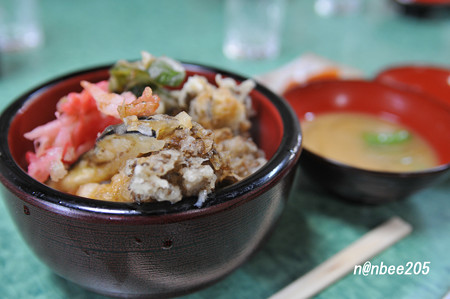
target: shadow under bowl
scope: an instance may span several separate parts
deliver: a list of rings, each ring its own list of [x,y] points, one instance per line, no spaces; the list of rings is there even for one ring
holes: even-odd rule
[[[304,147],[300,162],[302,169],[316,182],[328,190],[342,198],[355,202],[369,204],[380,204],[405,198],[431,185],[449,174],[450,164],[450,110],[436,101],[431,100],[419,93],[399,89],[377,82],[358,80],[337,80],[314,83],[287,91],[284,95],[295,111],[301,123],[307,113],[319,114],[333,112],[352,112],[363,113],[379,117],[388,117],[421,135],[434,149],[440,162],[438,166],[421,171],[401,172],[373,171],[347,165],[320,155],[311,151]]]
[[[41,260],[59,275],[88,289],[106,295],[131,298],[166,297],[186,294],[207,286],[224,277],[245,262],[266,239],[281,214],[291,188],[295,167],[301,151],[301,135],[297,117],[285,101],[261,85],[257,85],[250,95],[257,115],[253,121],[254,127],[253,138],[265,152],[269,160],[262,168],[244,180],[210,194],[205,205],[201,208],[194,207],[197,198],[187,198],[176,204],[162,203],[133,204],[98,201],[75,196],[60,192],[34,180],[26,172],[25,153],[33,148],[32,143],[23,137],[24,133],[53,119],[57,101],[69,92],[81,90],[80,81],[87,80],[93,82],[108,79],[109,65],[69,74],[46,83],[18,98],[0,116],[0,179],[3,184],[3,197],[18,230],[32,250]],[[212,83],[217,72],[241,82],[246,79],[235,74],[209,67],[185,63],[188,76],[195,74],[205,76]]]

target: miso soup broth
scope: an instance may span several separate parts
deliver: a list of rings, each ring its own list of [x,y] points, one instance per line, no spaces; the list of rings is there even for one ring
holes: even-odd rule
[[[378,117],[361,113],[346,113],[337,112],[321,114],[302,120],[302,126],[304,133],[304,144],[305,148],[319,155],[353,166],[370,170],[396,172],[415,171],[433,167],[438,165],[438,158],[432,147],[420,136],[408,128]]]

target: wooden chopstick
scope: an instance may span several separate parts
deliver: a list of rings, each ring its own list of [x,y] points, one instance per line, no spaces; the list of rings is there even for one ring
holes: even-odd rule
[[[359,239],[324,262],[315,268],[270,297],[270,299],[298,299],[309,298],[313,296],[353,270],[355,266],[363,263],[409,234],[412,230],[412,226],[408,223],[398,217],[394,217],[365,234]]]

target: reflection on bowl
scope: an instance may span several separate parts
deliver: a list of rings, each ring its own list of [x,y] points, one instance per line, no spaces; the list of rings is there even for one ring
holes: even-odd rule
[[[250,94],[257,114],[254,123],[254,139],[265,152],[270,160],[260,170],[242,181],[217,191],[209,197],[207,204],[201,208],[193,208],[196,198],[187,198],[176,204],[166,203],[133,204],[98,201],[62,193],[32,179],[26,172],[25,151],[32,149],[32,144],[23,137],[24,133],[54,118],[55,103],[70,91],[80,91],[80,80],[96,82],[107,78],[109,66],[82,71],[55,79],[20,97],[5,110],[0,119],[0,179],[5,187],[2,191],[7,206],[21,234],[38,257],[59,275],[93,291],[118,297],[135,297],[148,296],[161,297],[185,294],[206,286],[220,279],[242,264],[262,243],[279,218],[291,187],[295,166],[300,154],[301,138],[298,120],[286,102],[259,84]],[[244,78],[231,73],[199,65],[185,64],[188,75],[198,74],[207,77],[212,83],[217,72],[241,82]]]
[[[406,65],[400,66],[392,67],[382,71],[376,76],[375,80],[396,87],[410,89],[427,94],[442,102],[450,107],[450,69],[442,67],[422,65]]]
[[[444,18],[448,16],[448,12],[450,12],[450,2],[447,0],[392,0],[402,12],[408,15],[415,17],[423,18],[444,17]]]
[[[336,161],[310,150],[307,146],[308,142],[306,132],[303,152],[300,163],[305,172],[325,188],[342,197],[353,201],[373,204],[387,202],[404,198],[430,185],[449,172],[450,166],[450,145],[449,141],[450,123],[450,110],[436,102],[429,100],[418,93],[398,89],[377,82],[359,81],[337,81],[331,81],[314,83],[288,91],[284,95],[296,112],[301,122],[312,115],[322,115],[333,112],[358,113],[383,118],[389,118],[418,134],[429,143],[436,153],[438,162],[437,166],[421,170],[396,172],[379,170],[370,170]],[[333,133],[334,128],[330,127],[328,132]]]

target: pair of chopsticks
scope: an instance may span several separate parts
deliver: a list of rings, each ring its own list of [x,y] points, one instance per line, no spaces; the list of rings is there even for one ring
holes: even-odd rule
[[[409,234],[412,230],[412,226],[398,217],[394,217],[365,234],[359,239],[318,266],[272,296],[268,299],[297,299],[310,298],[353,270],[356,265],[360,265],[403,238]]]

